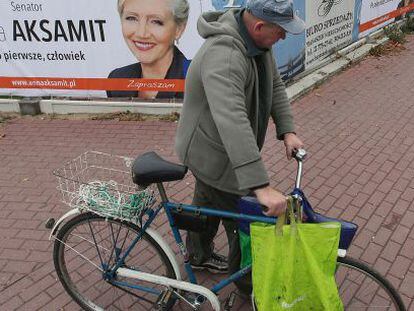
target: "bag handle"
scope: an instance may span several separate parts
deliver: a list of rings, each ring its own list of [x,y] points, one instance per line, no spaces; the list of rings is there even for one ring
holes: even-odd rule
[[[291,226],[291,230],[295,230],[296,232],[297,224],[298,223],[302,223],[301,214],[301,205],[298,198],[290,195],[286,197],[286,199],[287,207],[285,212],[283,214],[279,215],[275,226],[275,234],[279,236],[283,235],[283,227],[286,223],[288,218]]]

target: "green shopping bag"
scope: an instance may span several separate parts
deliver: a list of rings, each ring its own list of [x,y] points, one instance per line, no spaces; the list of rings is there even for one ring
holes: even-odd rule
[[[252,262],[253,290],[257,306],[259,311],[291,310],[343,310],[343,306],[339,296],[334,276],[340,232],[340,223],[330,222],[315,224],[298,223],[295,219],[291,197],[288,201],[287,214],[290,220],[290,225],[284,225],[286,215],[279,217],[276,226],[259,223],[251,223]]]
[[[251,238],[249,234],[245,233],[241,230],[238,231],[239,235],[239,243],[241,251],[241,257],[240,268],[244,268],[252,264],[251,251]]]

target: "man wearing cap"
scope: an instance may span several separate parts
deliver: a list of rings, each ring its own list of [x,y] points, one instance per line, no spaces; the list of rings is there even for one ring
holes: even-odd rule
[[[291,110],[284,85],[277,70],[271,46],[285,37],[287,31],[296,35],[305,29],[304,22],[295,14],[292,2],[285,0],[249,0],[245,9],[233,9],[223,12],[207,12],[198,19],[198,32],[206,40],[191,62],[186,78],[184,102],[176,136],[176,150],[180,159],[194,174],[196,181],[193,204],[231,211],[237,211],[237,202],[240,196],[253,192],[261,204],[267,207],[266,215],[276,216],[282,213],[286,207],[285,195],[270,187],[268,176],[260,154],[264,142],[270,116],[275,121],[277,138],[284,141],[287,156],[289,160],[293,150],[303,147],[301,140],[295,134]],[[210,218],[208,231],[201,233],[188,232],[187,241],[191,265],[195,268],[218,272],[227,271],[227,265],[223,258],[213,252],[213,239],[217,232],[220,219]],[[228,270],[230,274],[238,270],[240,263],[240,254],[237,225],[234,221],[223,219],[229,245]],[[247,292],[251,290],[250,286],[240,282],[236,284],[242,291]]]

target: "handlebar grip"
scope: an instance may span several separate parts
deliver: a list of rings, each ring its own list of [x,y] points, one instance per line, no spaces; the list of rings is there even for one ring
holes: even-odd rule
[[[297,161],[297,173],[296,177],[295,188],[300,188],[302,176],[302,168],[303,164],[302,162],[306,157],[307,153],[306,153],[305,149],[300,148],[294,152],[293,156]]]
[[[298,161],[302,161],[306,158],[307,154],[306,150],[302,148],[295,150],[292,152],[292,156]]]

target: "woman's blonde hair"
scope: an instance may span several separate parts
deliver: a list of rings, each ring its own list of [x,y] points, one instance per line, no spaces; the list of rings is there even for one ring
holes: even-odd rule
[[[177,25],[185,24],[187,22],[189,13],[189,4],[187,0],[167,0],[165,1],[170,1],[172,5],[171,8],[172,13],[174,17],[174,20]],[[121,16],[124,8],[124,4],[126,0],[118,0],[118,11]]]

